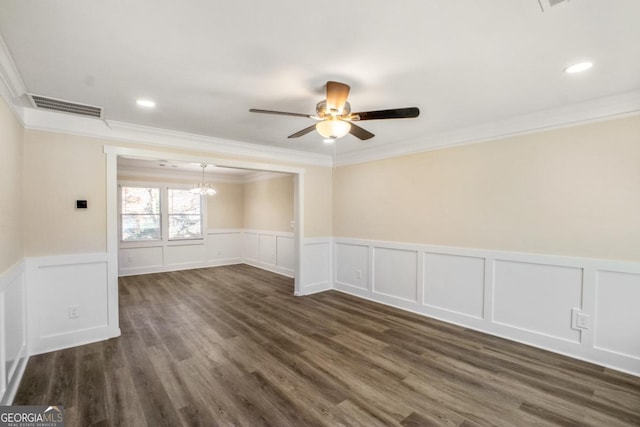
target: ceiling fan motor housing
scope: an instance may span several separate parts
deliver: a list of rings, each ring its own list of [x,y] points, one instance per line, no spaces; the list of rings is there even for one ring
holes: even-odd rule
[[[341,112],[337,110],[328,108],[326,99],[319,102],[316,106],[316,112],[318,117],[323,118],[329,116],[345,118],[350,115],[351,109],[349,102],[345,102]]]

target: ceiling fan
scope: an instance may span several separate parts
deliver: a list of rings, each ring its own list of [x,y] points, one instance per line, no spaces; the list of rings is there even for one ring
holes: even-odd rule
[[[316,115],[258,109],[250,109],[249,112],[310,118],[318,122],[287,137],[290,138],[297,138],[316,130],[325,138],[325,142],[332,142],[348,133],[362,140],[368,140],[376,135],[355,124],[356,121],[405,118],[414,118],[419,116],[419,109],[415,107],[382,110],[352,113],[350,104],[346,101],[351,88],[346,84],[329,80],[326,84],[326,99],[316,104]]]

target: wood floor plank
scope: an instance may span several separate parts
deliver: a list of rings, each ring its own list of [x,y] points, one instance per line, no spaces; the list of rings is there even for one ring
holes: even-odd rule
[[[223,267],[125,277],[119,280],[122,336],[111,340],[31,357],[13,404],[31,405],[64,404],[67,426],[215,426],[219,425],[328,426],[465,426],[640,426],[640,378],[333,291],[305,297],[293,297],[293,280],[242,264]]]

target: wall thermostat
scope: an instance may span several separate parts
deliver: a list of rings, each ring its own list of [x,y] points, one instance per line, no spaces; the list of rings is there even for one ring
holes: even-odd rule
[[[87,200],[76,200],[76,209],[87,209]]]

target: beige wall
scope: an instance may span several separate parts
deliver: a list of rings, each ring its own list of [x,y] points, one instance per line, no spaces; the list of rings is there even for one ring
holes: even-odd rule
[[[305,188],[304,197],[304,209],[305,215],[304,222],[305,237],[328,237],[333,235],[333,169],[325,167],[307,167],[304,179]]]
[[[24,240],[25,256],[37,256],[91,252],[104,252],[106,248],[106,229],[105,156],[103,152],[103,145],[123,146],[167,152],[170,159],[171,149],[132,144],[81,136],[30,130],[24,130],[24,221],[25,227]],[[332,228],[331,207],[331,167],[309,167],[305,165],[287,164],[305,169],[305,237],[330,236]],[[238,228],[237,209],[221,213],[220,222],[208,225],[213,228]],[[77,198],[87,199],[90,207],[85,211],[76,211],[74,203]],[[229,156],[189,151],[174,151],[178,154],[190,154],[210,157],[231,158]],[[233,157],[240,160],[265,162],[259,159]],[[42,184],[46,184],[45,191],[42,190]],[[240,196],[228,194],[232,198]]]
[[[515,137],[492,142],[476,144],[337,168],[334,177],[334,236],[567,255],[640,261],[640,116],[615,120]]]
[[[0,237],[0,275],[23,258],[22,186],[23,166],[23,128],[2,98],[0,98],[0,158],[3,164],[0,168]]]
[[[244,184],[244,214],[243,226],[247,229],[266,230],[288,232],[294,231],[289,224],[294,219],[293,189],[293,175],[286,176],[269,179]]]
[[[244,184],[220,183],[214,183],[214,187],[216,191],[216,195],[211,197],[207,197],[207,203],[208,229],[234,229],[243,228],[244,194]]]
[[[25,256],[37,256],[106,251],[106,162],[102,144],[96,140],[77,136],[24,130],[24,192]],[[75,199],[87,199],[89,208],[85,210],[75,210]]]

